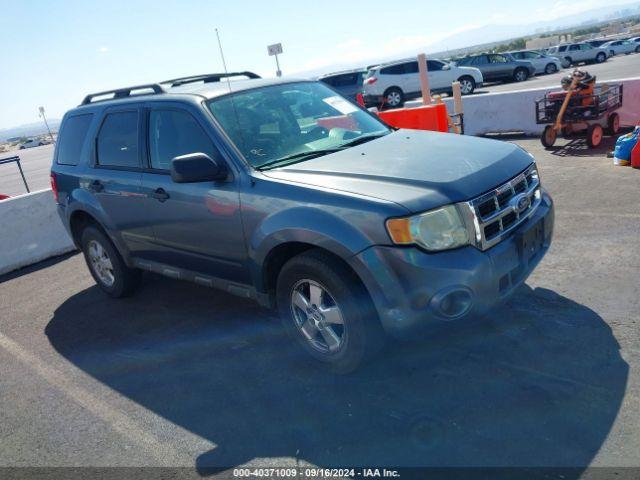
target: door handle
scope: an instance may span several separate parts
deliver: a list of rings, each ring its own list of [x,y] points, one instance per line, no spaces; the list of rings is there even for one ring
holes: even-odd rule
[[[88,187],[90,191],[97,192],[101,192],[104,190],[104,186],[99,180],[95,180],[90,183]]]
[[[160,201],[161,202],[163,202],[170,198],[170,195],[162,188],[157,188],[151,195],[151,197]]]

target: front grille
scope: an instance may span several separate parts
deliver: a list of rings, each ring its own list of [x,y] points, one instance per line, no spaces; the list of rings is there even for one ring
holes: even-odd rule
[[[528,218],[540,204],[539,181],[537,170],[534,163],[523,172],[506,183],[479,197],[468,202],[474,216],[478,245],[483,251],[498,243],[520,224]]]

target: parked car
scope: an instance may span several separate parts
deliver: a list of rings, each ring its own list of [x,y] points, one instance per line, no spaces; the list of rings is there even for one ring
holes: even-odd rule
[[[544,73],[549,74],[557,73],[562,67],[561,61],[556,57],[550,56],[535,50],[524,50],[522,51],[517,51],[509,52],[509,55],[515,60],[522,60],[531,62],[535,68],[535,73],[538,74]]]
[[[383,104],[393,108],[401,106],[406,100],[422,96],[417,60],[404,60],[376,66],[369,70],[364,81],[364,100],[366,106],[379,106]],[[427,59],[427,65],[430,88],[433,93],[444,92],[451,92],[453,82],[460,81],[462,95],[467,95],[472,93],[483,84],[483,77],[481,72],[475,68],[459,67],[438,59]]]
[[[23,143],[19,146],[19,149],[26,149],[45,145],[51,143],[50,141],[34,138],[36,139],[30,139]]]
[[[277,79],[255,79],[197,85],[207,76],[175,82],[188,88],[163,87],[158,84],[114,90],[110,101],[105,93],[91,95],[64,116],[51,170],[52,188],[60,217],[84,257],[95,282],[108,296],[121,297],[134,293],[143,269],[223,290],[277,309],[291,338],[314,358],[340,372],[351,371],[380,347],[386,334],[400,337],[489,312],[518,289],[545,254],[552,240],[553,201],[541,186],[534,157],[512,143],[461,135],[390,129],[374,115],[345,99],[321,82]]]
[[[456,62],[458,66],[474,67],[479,69],[482,73],[485,82],[494,81],[512,81],[521,82],[526,80],[535,74],[535,67],[531,62],[513,59],[509,55],[499,54],[480,54],[464,57]]]
[[[609,55],[608,51],[600,47],[594,47],[587,43],[573,43],[569,44],[564,44],[551,47],[547,50],[547,54],[560,58],[563,62],[563,67],[567,68],[569,66],[581,63],[601,63],[606,61]]]
[[[368,71],[364,69],[355,69],[353,70],[327,74],[320,77],[317,79],[330,86],[347,98],[355,99],[357,94],[363,92],[363,82],[364,78]]]
[[[601,48],[609,52],[609,56],[613,56],[619,54],[628,54],[636,52],[640,52],[640,44],[633,42],[629,40],[616,40],[602,44]]]

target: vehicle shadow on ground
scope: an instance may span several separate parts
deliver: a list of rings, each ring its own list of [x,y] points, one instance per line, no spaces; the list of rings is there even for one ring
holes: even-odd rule
[[[449,325],[423,342],[395,343],[377,360],[349,376],[336,376],[315,368],[293,349],[276,321],[267,312],[247,301],[186,283],[148,277],[137,296],[119,301],[109,300],[95,287],[86,289],[59,305],[45,332],[54,348],[74,365],[153,412],[217,445],[193,460],[202,475],[242,464],[253,459],[295,458],[321,466],[517,466],[586,467],[607,437],[625,394],[628,367],[619,354],[619,346],[608,325],[593,310],[548,290],[522,287],[509,304],[482,321]]]

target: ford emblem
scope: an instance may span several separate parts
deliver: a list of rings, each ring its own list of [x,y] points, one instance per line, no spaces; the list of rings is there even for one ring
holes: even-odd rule
[[[512,204],[517,212],[519,214],[525,211],[530,205],[530,201],[529,197],[525,194],[519,194],[512,199]]]

